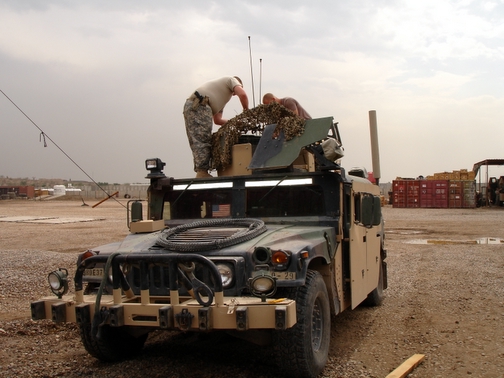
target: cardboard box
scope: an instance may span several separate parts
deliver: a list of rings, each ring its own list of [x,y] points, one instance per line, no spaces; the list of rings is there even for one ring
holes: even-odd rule
[[[130,232],[135,233],[145,233],[157,231],[161,230],[165,228],[164,220],[158,220],[154,221],[152,220],[143,220],[141,221],[131,222],[130,225]]]
[[[300,154],[293,163],[293,168],[299,170],[311,172],[315,172],[315,159],[312,153],[308,151],[303,149],[300,153]]]
[[[252,147],[251,143],[244,143],[242,144],[237,144],[233,145],[232,150],[232,158],[231,165],[223,169],[218,171],[218,176],[228,176],[249,175],[253,172],[247,169],[247,168],[251,161],[252,157]]]

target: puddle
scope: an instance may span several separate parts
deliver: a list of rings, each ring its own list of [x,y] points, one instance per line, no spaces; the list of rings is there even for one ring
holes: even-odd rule
[[[440,245],[461,244],[471,244],[475,245],[480,244],[495,244],[497,245],[504,244],[504,239],[496,238],[484,237],[486,238],[480,238],[472,240],[451,240],[429,239],[417,239],[404,242],[410,244],[432,244],[430,245],[436,244]]]
[[[386,233],[392,234],[407,235],[412,235],[424,233],[424,231],[416,229],[400,228],[397,228],[393,229],[386,229]]]
[[[0,222],[9,222],[26,223],[30,223],[61,224],[67,223],[88,222],[101,220],[104,220],[104,218],[73,218],[51,217],[47,217],[25,216],[16,216],[6,217],[0,216]]]

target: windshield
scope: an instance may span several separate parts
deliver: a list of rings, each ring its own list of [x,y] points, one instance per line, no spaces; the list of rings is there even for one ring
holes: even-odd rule
[[[244,214],[248,217],[276,217],[325,215],[324,210],[324,198],[322,189],[314,185],[307,186],[280,186],[252,187],[233,192],[232,188],[189,190],[179,190],[168,192],[165,197],[164,210],[164,219],[196,219],[232,217],[233,213]],[[238,207],[245,207],[245,211],[243,211]]]

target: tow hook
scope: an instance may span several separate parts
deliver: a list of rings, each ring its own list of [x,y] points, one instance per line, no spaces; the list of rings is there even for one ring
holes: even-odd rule
[[[189,330],[192,322],[192,318],[195,317],[185,308],[183,309],[182,309],[181,313],[175,315],[176,320],[181,330],[185,331]]]
[[[105,325],[109,316],[109,312],[107,308],[103,306],[100,310],[96,312],[94,318],[92,322],[92,329],[91,327],[92,335],[97,339],[95,340],[100,340],[102,335],[102,326]]]
[[[195,298],[200,305],[204,307],[207,307],[211,305],[213,301],[213,291],[204,283],[197,279],[193,273],[195,269],[195,264],[191,263],[190,265],[183,264],[179,264],[179,268],[186,274],[190,281],[192,286]],[[201,296],[206,296],[208,300],[204,301]]]

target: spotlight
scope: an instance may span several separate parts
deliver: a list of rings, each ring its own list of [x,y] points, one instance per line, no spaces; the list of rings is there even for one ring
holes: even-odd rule
[[[49,273],[48,277],[48,281],[50,286],[51,291],[60,299],[68,292],[68,273],[67,269],[59,268],[58,270],[53,272]]]

